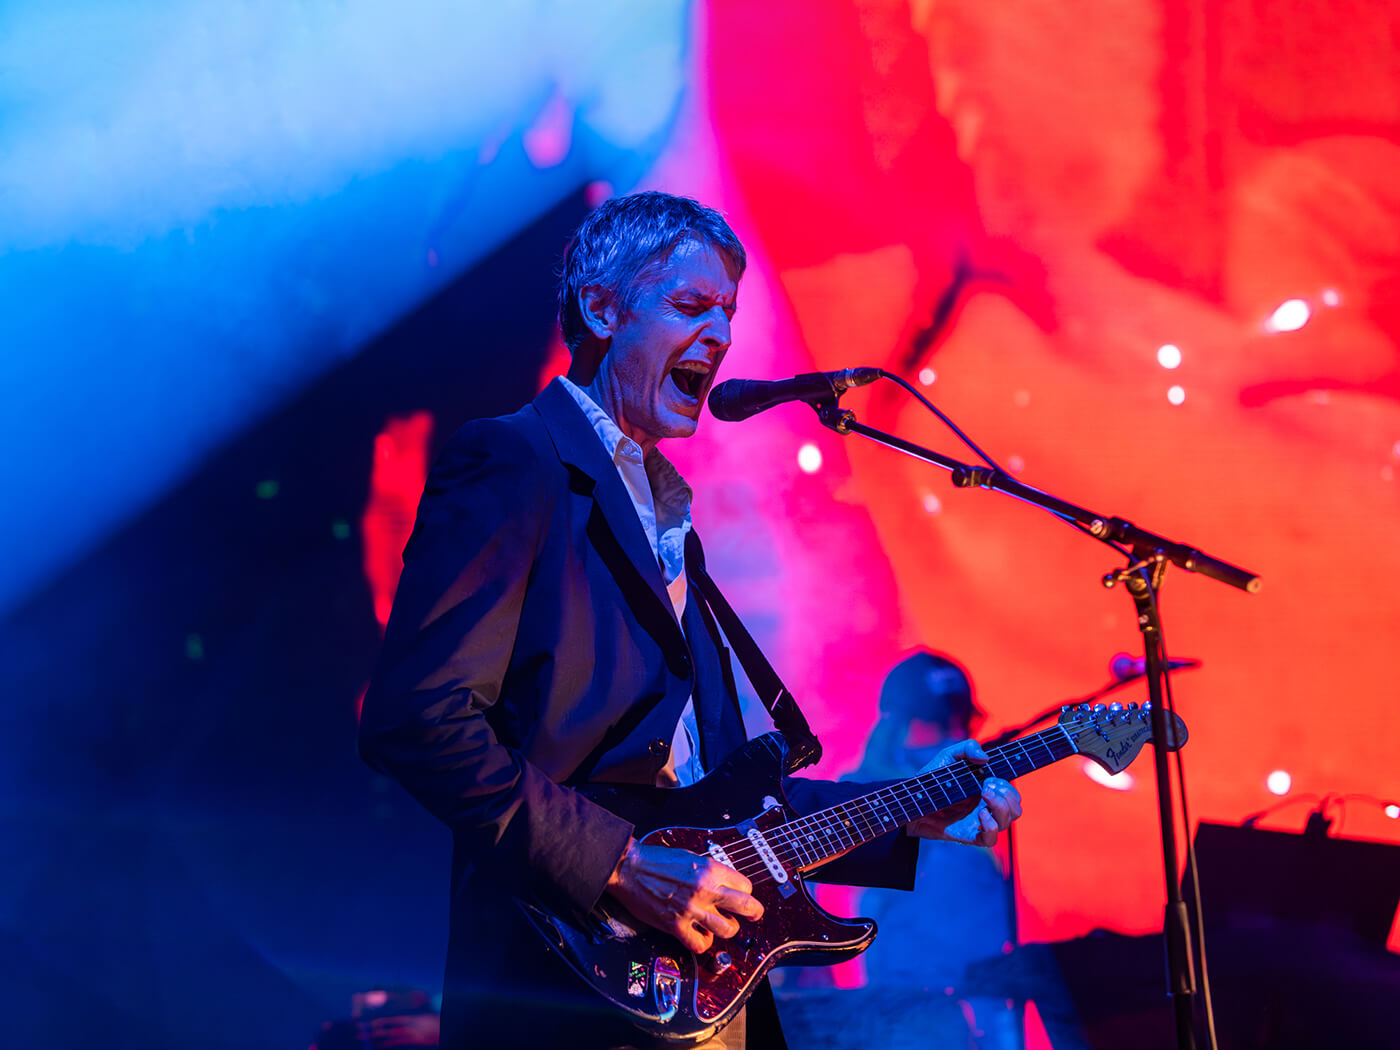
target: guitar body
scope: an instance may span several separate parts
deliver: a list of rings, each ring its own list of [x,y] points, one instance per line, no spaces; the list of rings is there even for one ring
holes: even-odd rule
[[[986,775],[1009,780],[1076,754],[1090,758],[1111,774],[1122,771],[1152,738],[1151,707],[1115,704],[1064,706],[1056,726],[988,751],[987,762],[976,768],[958,760],[812,814],[797,816],[786,806],[781,785],[787,746],[776,732],[751,741],[698,783],[678,790],[621,785],[589,785],[580,789],[605,808],[633,822],[641,841],[708,855],[748,876],[765,911],[762,920],[741,923],[738,935],[697,956],[668,935],[642,924],[606,897],[582,925],[563,920],[525,902],[517,902],[548,943],[590,987],[628,1019],[638,1034],[630,1043],[682,1048],[705,1041],[733,1020],[762,977],[778,963],[831,963],[855,956],[871,944],[877,930],[871,920],[842,920],[817,907],[806,890],[802,874],[915,819],[977,798]],[[1187,742],[1186,726],[1167,711],[1165,748],[1175,751]]]
[[[590,986],[623,1013],[658,1046],[688,1046],[707,1040],[732,1020],[764,975],[777,963],[834,963],[861,953],[873,940],[877,929],[871,920],[841,920],[815,905],[795,865],[774,859],[782,876],[753,878],[754,894],[766,911],[760,922],[741,921],[740,932],[731,940],[716,939],[711,949],[699,957],[670,936],[641,923],[606,897],[586,929],[519,901],[521,907],[551,945]],[[782,773],[786,750],[780,735],[773,733],[751,741],[698,783],[685,788],[663,789],[626,785],[588,785],[581,790],[600,805],[632,822],[642,842],[688,850],[726,862],[725,850],[743,849],[793,818],[782,795]]]

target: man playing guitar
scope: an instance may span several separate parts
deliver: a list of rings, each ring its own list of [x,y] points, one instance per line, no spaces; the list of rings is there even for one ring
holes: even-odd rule
[[[367,762],[398,780],[454,833],[451,920],[442,1020],[442,1046],[610,1048],[646,1044],[764,1049],[784,1045],[762,966],[746,976],[715,1021],[670,1038],[664,1025],[679,982],[704,983],[737,963],[742,930],[769,922],[802,874],[791,850],[812,857],[788,832],[789,860],[773,854],[764,836],[781,830],[718,804],[716,779],[748,770],[724,762],[745,740],[728,650],[707,608],[689,589],[696,570],[688,487],[657,447],[661,439],[689,437],[727,349],[746,252],[720,214],[685,198],[644,192],[608,201],[587,218],[565,251],[559,320],[573,359],[569,371],[516,414],[468,423],[448,441],[428,477],[378,667],[363,706],[360,747]],[[909,888],[921,836],[988,845],[1020,814],[1019,795],[1006,779],[980,774],[951,807],[903,809],[902,830],[841,838],[840,817],[821,832],[847,844],[823,846],[823,877],[858,885]],[[727,843],[651,835],[597,784],[671,789],[677,798],[704,798],[716,822],[733,824]],[[829,812],[873,787],[785,776],[765,800],[788,816]],[[950,746],[929,767],[981,768],[988,759],[975,741]],[[642,930],[666,935],[642,963],[625,955]],[[587,983],[615,980],[622,1011]],[[591,961],[588,949],[604,941],[625,947]],[[650,1030],[633,1023],[643,1014],[662,1017]]]

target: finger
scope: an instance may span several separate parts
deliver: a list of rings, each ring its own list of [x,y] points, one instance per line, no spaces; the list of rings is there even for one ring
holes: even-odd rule
[[[737,890],[723,887],[716,895],[716,902],[717,906],[734,915],[738,915],[751,920],[757,920],[763,917],[764,911],[762,903],[750,894]]]
[[[999,828],[996,817],[987,809],[981,809],[979,813],[979,829],[977,837],[978,844],[987,847],[994,846],[997,840]]]
[[[740,925],[738,920],[731,916],[717,910],[703,913],[694,920],[713,935],[727,940],[739,933]]]
[[[960,761],[964,761],[974,765],[983,765],[987,760],[987,756],[978,743],[972,740],[964,740],[951,745],[940,752],[932,761],[931,768],[940,768],[948,766]]]
[[[983,802],[991,812],[999,829],[1004,829],[1021,814],[1021,810],[1019,792],[1004,780],[993,778],[984,783],[982,793]]]
[[[959,746],[963,747],[962,757],[971,764],[980,765],[984,764],[988,761],[988,757],[981,745],[975,740],[962,741]]]
[[[701,874],[700,885],[716,892],[725,889],[733,889],[745,895],[752,895],[753,887],[751,880],[735,869],[710,858],[705,870]]]
[[[713,943],[714,935],[710,930],[689,919],[682,918],[671,932],[686,948],[697,953],[702,953],[708,950]]]

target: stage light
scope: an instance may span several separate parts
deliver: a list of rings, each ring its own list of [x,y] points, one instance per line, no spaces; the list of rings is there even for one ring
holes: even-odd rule
[[[1180,348],[1173,344],[1164,344],[1157,350],[1157,359],[1159,364],[1166,369],[1175,369],[1182,363],[1182,354]]]
[[[942,507],[941,502],[937,496],[932,493],[927,493],[923,496],[922,503],[923,509],[930,514],[936,514],[940,512]]]
[[[599,180],[591,182],[585,187],[585,200],[590,208],[596,208],[604,202],[615,195],[615,189],[611,183]]]
[[[918,374],[918,380],[921,385],[928,386],[932,385],[936,380],[936,372],[931,368],[926,367],[920,370]]]
[[[1125,770],[1115,774],[1110,774],[1095,762],[1085,759],[1083,763],[1083,771],[1090,779],[1103,786],[1113,790],[1122,791],[1131,790],[1135,783],[1133,775]]]
[[[1186,398],[1186,393],[1183,387],[1179,385],[1175,385],[1170,387],[1167,393],[1167,397],[1170,403],[1174,405],[1179,405],[1183,404]]]
[[[1311,311],[1307,301],[1300,299],[1291,299],[1281,303],[1265,323],[1265,329],[1275,332],[1296,331],[1305,325],[1311,317]]]
[[[1273,794],[1281,796],[1287,794],[1291,789],[1291,775],[1283,770],[1276,770],[1268,774],[1266,781],[1266,787]]]
[[[813,444],[808,443],[800,447],[797,458],[799,467],[803,472],[810,474],[814,473],[822,467],[822,455],[819,449]]]
[[[1385,806],[1384,813],[1391,819],[1400,819],[1400,806],[1392,803]]]

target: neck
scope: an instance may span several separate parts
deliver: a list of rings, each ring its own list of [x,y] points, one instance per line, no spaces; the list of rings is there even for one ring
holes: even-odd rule
[[[626,417],[623,402],[616,384],[611,382],[608,371],[605,367],[599,369],[590,383],[581,389],[611,418],[625,436],[634,441],[641,447],[644,457],[657,445],[657,440],[638,428],[632,426]]]
[[[924,773],[823,811],[790,821],[768,838],[774,847],[797,858],[799,867],[808,871],[837,858],[851,849],[911,821],[979,795],[982,780],[991,775],[1009,780],[1077,753],[1079,749],[1064,728],[1058,725],[988,752],[989,763],[979,768],[960,762]]]

